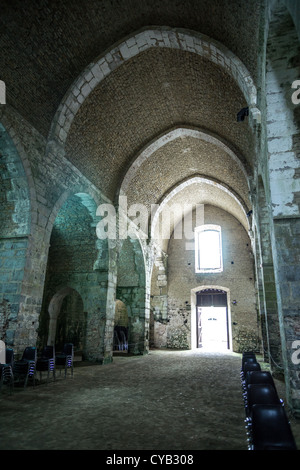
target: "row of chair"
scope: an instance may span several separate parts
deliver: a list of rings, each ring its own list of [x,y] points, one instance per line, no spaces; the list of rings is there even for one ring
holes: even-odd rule
[[[32,380],[34,386],[35,384],[36,373],[40,372],[40,380],[42,380],[42,373],[47,371],[47,381],[48,383],[51,373],[55,381],[56,375],[56,369],[59,365],[60,371],[64,369],[66,379],[68,369],[71,369],[71,375],[73,376],[74,347],[72,343],[66,343],[61,353],[55,354],[55,346],[45,346],[38,357],[37,348],[35,347],[26,347],[23,352],[22,356],[20,360],[15,360],[14,355],[14,350],[11,348],[6,348],[6,360],[5,364],[0,364],[0,392],[4,384],[7,385],[12,392],[15,383],[22,381],[24,382],[24,388],[26,388],[29,380]]]
[[[297,450],[295,442],[289,422],[286,413],[283,401],[279,398],[273,378],[270,372],[262,370],[254,352],[244,352],[242,357],[241,374],[241,381],[246,418],[245,419],[249,450]]]

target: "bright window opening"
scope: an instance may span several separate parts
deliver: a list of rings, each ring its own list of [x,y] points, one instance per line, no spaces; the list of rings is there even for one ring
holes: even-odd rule
[[[214,225],[203,225],[195,229],[195,262],[196,272],[200,273],[215,272],[223,272],[222,251],[221,228],[222,227]]]

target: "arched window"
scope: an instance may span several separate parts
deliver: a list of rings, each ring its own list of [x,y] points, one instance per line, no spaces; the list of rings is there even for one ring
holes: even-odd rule
[[[203,225],[195,228],[195,267],[196,273],[214,273],[223,271],[222,248],[221,227],[217,225]]]

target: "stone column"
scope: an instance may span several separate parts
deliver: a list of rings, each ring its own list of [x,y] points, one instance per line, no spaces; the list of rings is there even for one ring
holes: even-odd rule
[[[103,362],[104,364],[112,362],[113,358],[113,347],[114,329],[115,307],[116,299],[117,277],[118,260],[119,252],[119,241],[115,240],[109,240],[108,244],[109,262],[109,266],[107,287],[106,308],[106,320],[105,324],[104,345],[104,351]]]
[[[277,303],[277,297],[275,281],[271,241],[270,230],[270,224],[271,216],[268,209],[268,205],[266,201],[265,193],[262,182],[259,180],[258,189],[258,198],[256,212],[257,236],[257,242],[258,246],[256,252],[256,260],[258,264],[257,269],[261,286],[261,293],[263,297],[261,304],[263,316],[263,324],[265,327],[265,332],[264,353],[269,362],[273,372],[279,373],[283,370],[281,345],[278,339],[280,335],[279,321]]]

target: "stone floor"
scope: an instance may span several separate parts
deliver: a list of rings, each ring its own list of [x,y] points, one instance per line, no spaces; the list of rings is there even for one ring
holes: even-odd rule
[[[112,364],[105,366],[76,362],[73,379],[69,374],[65,380],[58,372],[56,381],[47,384],[43,381],[35,386],[29,385],[26,389],[17,385],[13,394],[9,394],[7,389],[3,389],[0,398],[0,450],[136,450],[168,450],[172,451],[203,450],[247,450],[244,424],[244,413],[240,380],[241,355],[229,352],[153,350],[147,356],[115,357]],[[291,418],[291,424],[297,444],[300,450],[300,423]],[[284,399],[284,385],[277,381],[279,395]]]

